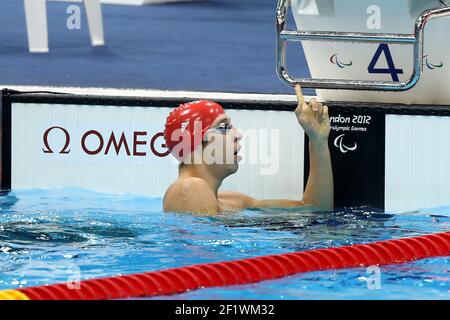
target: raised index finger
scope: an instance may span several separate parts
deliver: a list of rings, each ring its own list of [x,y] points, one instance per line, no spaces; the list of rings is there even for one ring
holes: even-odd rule
[[[304,105],[305,103],[304,96],[303,98],[302,90],[300,84],[296,84],[295,86],[295,90],[297,98],[299,104]]]

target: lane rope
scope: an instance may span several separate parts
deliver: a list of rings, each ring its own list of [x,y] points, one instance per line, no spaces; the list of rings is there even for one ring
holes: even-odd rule
[[[0,291],[0,299],[60,300],[91,300],[120,299],[136,297],[146,297],[177,294],[202,288],[249,284],[274,279],[305,272],[342,269],[359,267],[378,266],[393,264],[398,264],[421,259],[450,255],[450,232],[364,244],[355,245],[257,257],[245,259],[196,265],[138,274],[86,280],[80,282],[78,286],[69,286],[64,283],[59,284]]]
[[[23,293],[17,290],[2,290],[4,291],[0,291],[0,300],[29,300],[29,298]]]

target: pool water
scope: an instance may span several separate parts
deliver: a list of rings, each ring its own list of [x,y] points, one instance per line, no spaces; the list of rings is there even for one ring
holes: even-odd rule
[[[248,210],[240,213],[210,218],[179,214],[162,214],[162,199],[130,195],[110,195],[70,188],[63,189],[14,191],[0,196],[0,289],[6,289],[64,282],[74,283],[78,280],[151,271],[202,263],[239,259],[250,257],[362,243],[450,231],[450,206],[419,210],[403,214],[387,213],[367,207],[337,209],[333,212],[310,212],[305,209],[275,210]],[[372,280],[375,273],[365,268],[359,268],[335,271],[312,272],[250,285],[203,289],[168,297],[157,297],[152,299],[450,299],[450,272],[449,257],[440,257],[399,265],[381,267],[377,275],[377,286]]]

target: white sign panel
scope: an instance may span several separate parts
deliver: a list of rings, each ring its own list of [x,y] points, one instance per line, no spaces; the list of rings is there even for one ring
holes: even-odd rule
[[[177,163],[165,147],[163,133],[165,120],[171,109],[160,107],[138,107],[17,103],[12,104],[11,188],[16,189],[70,187],[77,187],[105,193],[128,193],[161,197],[169,185],[176,179],[178,172]],[[237,173],[225,180],[221,189],[241,191],[258,198],[271,198],[275,197],[300,198],[303,190],[303,158],[304,134],[292,112],[251,110],[227,110],[233,124],[241,130],[244,135],[241,152],[244,158]]]
[[[431,0],[357,0],[331,0],[327,1],[315,0],[292,0],[292,10],[298,31],[328,31],[403,34],[413,34],[416,20],[425,10],[439,8],[445,5],[443,1]],[[412,45],[377,43],[372,44],[353,42],[345,42],[303,41],[302,44],[312,78],[403,82],[409,80],[413,72],[414,54]],[[405,92],[378,92],[335,90],[317,90],[318,99],[328,101],[343,101],[376,102],[412,104],[439,104],[446,105],[450,103],[450,93],[447,89],[450,78],[449,66],[450,56],[450,41],[446,41],[450,24],[450,16],[429,21],[425,29],[423,72],[421,78],[415,87]]]

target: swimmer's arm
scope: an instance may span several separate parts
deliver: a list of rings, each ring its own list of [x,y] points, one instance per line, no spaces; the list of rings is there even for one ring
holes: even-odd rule
[[[255,199],[254,200],[248,208],[284,208],[301,207],[307,205],[304,201],[295,200],[283,199],[265,199],[261,200]]]
[[[321,209],[330,210],[334,209],[334,187],[330,153],[328,145],[328,138],[330,130],[330,121],[327,107],[313,99],[307,105],[302,94],[300,85],[298,83],[295,87],[298,103],[295,113],[299,123],[307,134],[309,138],[310,168],[310,172],[305,190],[303,196],[303,201]]]
[[[327,140],[321,141],[310,140],[309,144],[310,162],[310,172],[305,190],[303,196],[303,201],[324,210],[332,210],[334,207],[334,192],[333,177],[330,153]]]
[[[320,142],[310,140],[310,173],[303,197],[303,200],[277,199],[256,199],[242,193],[236,192],[223,192],[219,193],[219,199],[227,202],[240,209],[259,208],[286,208],[310,206],[317,209],[328,210],[332,210],[334,206],[333,176],[332,172],[330,155],[328,145],[328,141]]]
[[[209,190],[207,185],[203,180],[196,178],[186,178],[176,182],[169,188],[164,197],[163,204],[163,211],[168,212],[191,213],[208,216],[217,214],[218,211],[217,200],[213,194]]]
[[[334,195],[333,176],[331,164],[331,159],[327,140],[322,141],[310,140],[309,146],[310,156],[310,172],[302,200],[276,199],[263,199],[259,200],[238,192],[220,192],[219,197],[233,203],[238,207],[242,209],[253,208],[287,208],[309,206],[324,210],[332,210],[334,207]]]
[[[268,208],[286,208],[299,207],[309,205],[303,201],[299,200],[279,199],[261,199],[261,200],[253,198],[245,194],[238,192],[220,192],[219,195],[219,199],[225,200],[228,202],[232,203],[237,207],[241,209],[248,209],[253,208],[257,209]]]

